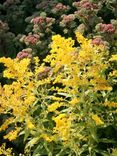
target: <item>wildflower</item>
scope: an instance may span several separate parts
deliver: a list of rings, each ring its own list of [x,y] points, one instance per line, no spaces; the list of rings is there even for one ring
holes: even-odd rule
[[[11,123],[13,123],[14,119],[13,117],[6,119],[4,123],[0,126],[0,131],[5,130],[6,130]]]
[[[80,2],[74,2],[73,5],[74,6],[77,8],[85,9],[89,10],[98,9],[98,4],[94,3],[92,3],[88,0],[83,0]]]
[[[70,117],[67,117],[66,114],[61,114],[56,117],[53,117],[54,122],[55,120],[56,125],[53,130],[53,132],[59,135],[60,139],[62,139],[64,141],[68,140],[68,139],[70,135],[70,128],[71,124]]]
[[[71,105],[75,105],[79,103],[80,100],[79,99],[75,97],[76,98],[73,98],[70,102]]]
[[[49,112],[53,112],[57,110],[56,109],[64,105],[62,104],[64,103],[55,102],[53,103],[52,104],[48,106],[48,110]]]
[[[29,118],[27,119],[26,120],[27,128],[30,129],[34,129],[35,127],[31,120]]]
[[[11,131],[6,135],[5,134],[4,139],[9,139],[7,140],[12,141],[16,139],[20,130],[20,128],[16,127],[16,129]]]
[[[113,70],[109,75],[109,76],[113,77],[117,77],[117,70]]]
[[[104,104],[104,106],[108,106],[110,108],[117,108],[117,102],[111,101],[106,101]]]
[[[100,117],[98,115],[92,115],[92,119],[95,121],[96,125],[101,125],[105,123],[100,119]]]
[[[40,17],[35,17],[35,18],[31,20],[31,23],[35,24],[33,25],[38,25],[43,27],[44,25],[48,24],[48,26],[52,25],[55,21],[55,19],[50,17],[46,17],[38,16]]]
[[[53,140],[53,136],[50,136],[46,134],[42,134],[41,137],[44,137],[42,138],[48,142],[52,142]]]
[[[109,60],[110,61],[117,61],[117,54],[114,55],[113,54]]]

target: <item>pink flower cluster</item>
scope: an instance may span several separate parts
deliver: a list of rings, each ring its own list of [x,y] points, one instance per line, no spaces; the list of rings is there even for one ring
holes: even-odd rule
[[[73,14],[68,14],[70,15],[65,15],[61,16],[62,18],[61,24],[62,23],[66,24],[70,22],[71,22],[75,19],[75,15]]]
[[[35,18],[31,20],[31,23],[35,24],[39,24],[44,22],[45,20],[43,17],[39,16],[40,17],[35,17]]]
[[[24,40],[26,44],[30,44],[35,45],[38,41],[40,37],[39,35],[35,34],[34,35],[30,35],[26,36]]]
[[[75,11],[74,13],[76,17],[85,18],[83,19],[88,19],[89,18],[89,14],[86,13],[86,14],[81,10],[77,10],[79,11]]]
[[[62,3],[58,3],[53,9],[54,14],[55,13],[61,11],[65,11],[69,10],[69,6],[63,5]]]
[[[31,20],[31,23],[36,24],[41,24],[41,25],[45,23],[50,24],[48,23],[52,23],[56,20],[54,18],[46,17],[47,18],[40,16],[39,17],[35,17],[35,18]]]
[[[52,75],[52,68],[47,66],[46,66],[43,71],[39,73],[38,78],[40,80],[46,78],[50,75]]]
[[[99,37],[96,38],[92,40],[92,44],[99,45],[104,45],[104,41]]]
[[[80,2],[74,2],[73,5],[74,6],[77,8],[81,8],[85,9],[90,10],[98,9],[98,5],[96,3],[92,3],[88,1],[90,0],[83,0]]]
[[[94,45],[98,45],[97,46],[101,45],[105,48],[108,49],[109,47],[109,43],[107,41],[101,40],[103,39],[99,36],[95,38],[92,40],[92,44]]]
[[[104,32],[110,33],[114,33],[115,31],[115,27],[111,24],[103,24],[102,23],[98,24],[98,26],[100,31],[106,33]]]
[[[22,51],[18,53],[16,57],[21,60],[24,58],[30,58],[31,59],[32,58],[32,54],[31,54],[27,51]]]

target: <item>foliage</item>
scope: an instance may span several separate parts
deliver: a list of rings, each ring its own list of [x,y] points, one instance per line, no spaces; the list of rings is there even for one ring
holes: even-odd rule
[[[35,0],[31,1],[27,0],[2,0],[0,3],[0,8],[1,22],[8,24],[9,30],[3,32],[5,33],[0,33],[0,43],[2,40],[3,46],[1,49],[3,56],[6,52],[6,56],[15,57],[17,53],[22,51],[24,49],[28,48],[32,48],[32,55],[36,55],[40,56],[40,59],[46,56],[50,50],[50,46],[49,45],[51,41],[51,35],[60,33],[58,34],[64,35],[68,37],[72,36],[74,39],[74,31],[77,30],[82,33],[87,37],[93,39],[101,39],[103,43],[105,40],[108,44],[106,45],[110,48],[110,52],[116,52],[116,42],[117,35],[116,31],[117,27],[117,20],[116,22],[117,15],[116,8],[117,4],[116,0],[104,0],[100,1],[94,0],[83,0],[79,1],[71,0],[39,0],[41,1]],[[102,25],[104,31],[98,28]],[[98,44],[101,42],[96,42],[94,43]],[[4,30],[5,25],[2,29]],[[34,22],[36,20],[39,22]],[[13,45],[12,42],[10,42],[13,41]]]

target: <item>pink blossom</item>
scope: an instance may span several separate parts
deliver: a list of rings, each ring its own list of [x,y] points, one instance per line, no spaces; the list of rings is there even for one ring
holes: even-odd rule
[[[62,21],[63,23],[67,23],[72,22],[75,18],[74,14],[70,14],[68,15],[64,15],[62,16],[63,20]]]
[[[91,3],[91,2],[87,0],[84,0],[80,2],[74,2],[73,5],[78,8],[79,8],[83,9],[81,8],[85,9],[84,8],[88,10],[97,9],[98,9],[98,5],[95,3]]]
[[[53,23],[55,21],[54,18],[47,17],[46,20],[47,25],[49,23]]]
[[[111,24],[102,24],[98,25],[100,26],[100,31],[105,32],[111,33],[115,32],[115,27]]]
[[[29,52],[23,51],[22,51],[17,54],[17,58],[21,60],[21,59],[26,58],[30,58],[31,60],[32,56]]]
[[[99,37],[96,38],[92,40],[92,44],[101,45],[99,44],[104,44],[103,40]]]
[[[33,45],[37,43],[39,39],[39,35],[35,34],[36,35],[28,35],[25,39],[25,43],[32,44],[33,44]]]
[[[44,18],[40,16],[39,17],[35,17],[34,20],[33,18],[31,22],[35,24],[40,24],[45,22],[45,18]]]
[[[69,7],[62,4],[63,3],[58,3],[54,8],[54,10],[58,11],[62,10],[60,11],[64,10],[67,10],[68,8]]]

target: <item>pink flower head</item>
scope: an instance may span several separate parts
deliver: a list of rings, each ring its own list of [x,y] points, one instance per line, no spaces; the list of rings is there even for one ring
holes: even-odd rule
[[[75,2],[74,1],[73,6],[78,7],[80,7],[80,2]]]
[[[23,51],[22,51],[17,54],[17,58],[21,60],[21,59],[26,58],[30,58],[31,60],[32,56],[29,52]]]
[[[98,5],[96,3],[92,3],[88,0],[83,0],[80,2],[74,2],[73,5],[77,8],[81,8],[89,10],[98,9]]]
[[[102,40],[103,39],[99,36],[97,37],[96,38],[92,40],[92,44],[95,45],[100,46],[98,45],[103,45],[104,47],[108,49],[109,45],[110,44],[106,41]]]
[[[34,45],[38,42],[39,38],[39,35],[35,34],[33,35],[28,35],[25,39],[25,43]]]
[[[49,23],[54,23],[55,19],[54,18],[46,17],[46,21],[47,25]]]
[[[100,24],[99,27],[100,27],[100,31],[110,33],[114,33],[115,31],[115,27],[111,24]]]
[[[63,18],[62,22],[66,24],[67,23],[71,22],[75,19],[75,15],[74,14],[70,14],[68,15],[63,15],[62,18]]]
[[[30,21],[33,23],[36,24],[41,24],[45,22],[45,18],[44,18],[40,16],[38,17],[36,17]]]
[[[99,37],[96,38],[92,40],[92,44],[98,45],[103,44],[104,44],[103,40]]]
[[[69,8],[61,3],[59,3],[53,8],[57,11],[67,10]]]
[[[91,3],[87,2],[83,4],[82,7],[86,9],[92,9],[92,7]]]

